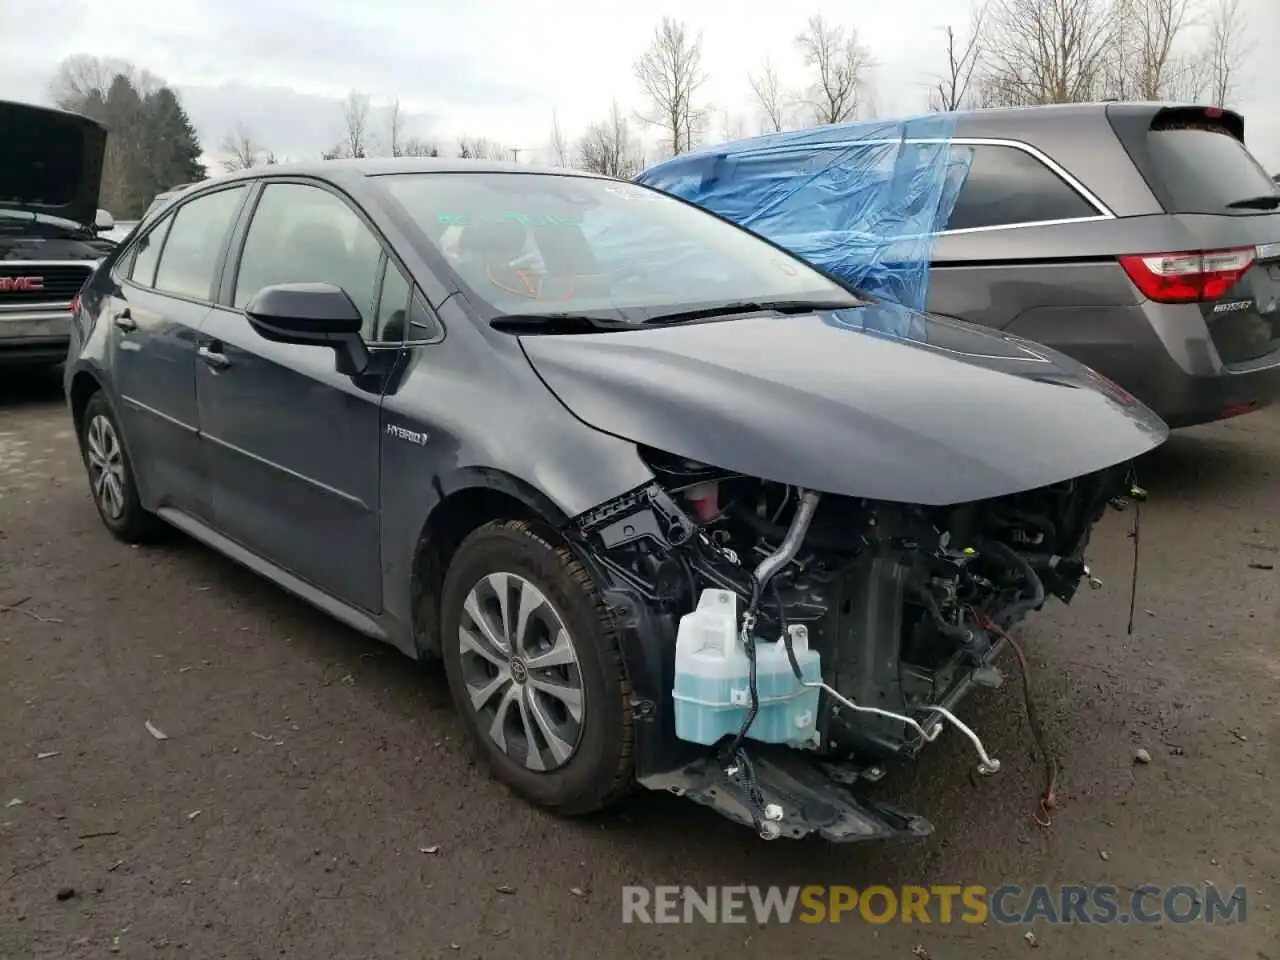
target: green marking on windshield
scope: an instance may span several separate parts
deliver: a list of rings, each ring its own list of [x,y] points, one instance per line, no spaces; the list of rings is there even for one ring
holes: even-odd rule
[[[565,216],[552,214],[530,213],[507,211],[495,215],[483,216],[477,219],[465,214],[441,212],[437,216],[437,223],[446,226],[466,226],[475,222],[489,223],[512,222],[534,227],[559,226],[580,226],[583,222],[581,217]]]

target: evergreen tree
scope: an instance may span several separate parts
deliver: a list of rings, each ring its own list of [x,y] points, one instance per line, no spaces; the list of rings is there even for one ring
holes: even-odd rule
[[[142,100],[130,80],[123,74],[116,74],[112,80],[105,96],[103,122],[107,125],[108,133],[99,203],[122,218],[131,218],[140,206],[143,210],[150,199],[142,197],[146,186],[139,182],[138,169],[145,161],[145,118]]]
[[[206,178],[206,169],[199,161],[201,150],[198,137],[185,111],[173,90],[165,85],[147,97],[144,104],[147,124],[146,140],[149,146],[149,163],[146,170],[138,172],[148,177],[151,196],[177,185],[194,182]]]
[[[108,134],[99,204],[121,219],[137,218],[149,205],[156,194],[175,186],[203,179],[208,174],[199,160],[201,149],[197,135],[175,92],[151,75],[123,61],[95,58],[82,55],[65,59],[53,84],[59,106],[84,114],[104,124]]]

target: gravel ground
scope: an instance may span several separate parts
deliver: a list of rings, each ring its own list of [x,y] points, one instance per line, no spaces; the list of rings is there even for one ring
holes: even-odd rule
[[[894,773],[878,789],[939,825],[931,839],[906,844],[833,847],[810,841],[770,843],[681,799],[647,794],[591,821],[561,822],[529,808],[487,779],[451,712],[442,673],[369,642],[193,542],[136,550],[113,541],[95,515],[54,378],[0,378],[0,616],[0,957],[400,958],[607,957],[995,957],[1280,960],[1280,831],[1271,745],[1280,731],[1277,555],[1280,551],[1280,410],[1178,435],[1143,464],[1142,558],[1134,633],[1127,636],[1132,513],[1111,513],[1097,533],[1092,565],[1106,587],[1049,607],[1021,633],[1031,658],[1033,691],[1062,770],[1056,821],[1046,830],[1031,820],[1042,779],[1015,683],[979,696],[966,714],[1006,766],[996,778],[971,780],[972,755],[949,733],[912,770]],[[623,885],[1036,884],[1246,884],[1244,923],[1034,927],[961,924],[868,924],[854,916],[836,924],[621,924]]]

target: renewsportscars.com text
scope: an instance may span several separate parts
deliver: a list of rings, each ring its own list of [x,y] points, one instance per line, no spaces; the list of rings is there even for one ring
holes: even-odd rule
[[[1228,891],[1209,885],[1178,885],[1166,887],[1149,884],[1130,889],[1111,886],[1016,886],[948,885],[856,888],[851,886],[760,887],[747,885],[700,888],[686,886],[622,887],[622,923],[801,923],[814,924],[846,922],[928,924],[981,924],[991,921],[1001,924],[1125,924],[1245,922],[1246,916],[1246,890],[1242,885]]]

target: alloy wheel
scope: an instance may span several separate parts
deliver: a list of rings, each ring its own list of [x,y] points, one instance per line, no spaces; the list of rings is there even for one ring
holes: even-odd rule
[[[585,699],[578,659],[572,636],[551,602],[534,584],[514,573],[494,573],[480,580],[466,596],[459,631],[462,675],[472,707],[480,717],[480,727],[506,756],[532,771],[547,772],[564,765],[573,756],[582,733]]]
[[[92,490],[99,506],[109,519],[117,520],[123,515],[125,508],[125,473],[122,448],[114,426],[106,416],[99,414],[90,419],[85,436],[86,455]]]

